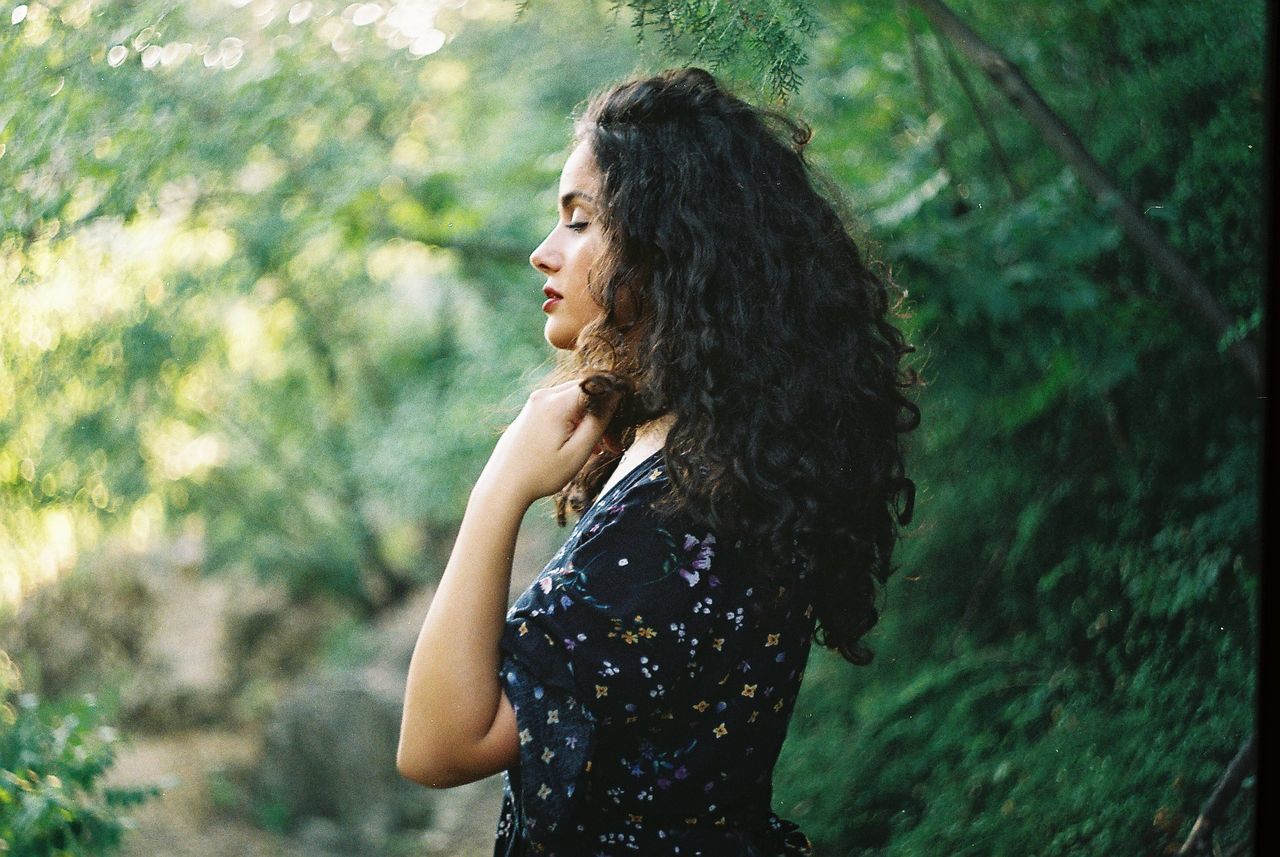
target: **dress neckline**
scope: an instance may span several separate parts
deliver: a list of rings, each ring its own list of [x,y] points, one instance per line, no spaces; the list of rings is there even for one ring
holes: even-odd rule
[[[638,475],[648,471],[657,460],[661,458],[663,451],[660,447],[636,465],[606,491],[600,494],[592,504],[589,510],[604,505],[604,501],[611,498],[625,487],[629,488],[635,482]],[[583,518],[587,517],[587,513],[584,513]]]

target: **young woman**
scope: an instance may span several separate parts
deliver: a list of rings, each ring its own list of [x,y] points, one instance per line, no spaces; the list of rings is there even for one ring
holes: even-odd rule
[[[736,99],[704,70],[686,69],[624,83],[593,97],[581,118],[559,184],[559,222],[530,258],[545,278],[546,340],[559,351],[552,383],[536,391],[500,439],[474,488],[452,554],[426,617],[409,669],[398,758],[401,774],[430,787],[449,787],[505,771],[497,855],[767,855],[812,853],[804,833],[771,810],[772,775],[814,640],[859,665],[870,660],[862,638],[877,620],[876,593],[889,574],[898,527],[910,521],[915,486],[904,475],[900,438],[919,423],[919,408],[905,396],[918,377],[898,363],[912,349],[894,324],[891,286],[869,270],[831,199],[816,189],[802,152],[810,136],[804,125]],[[580,515],[565,544],[508,612],[506,605],[513,546],[521,518],[536,499],[553,495],[561,524],[568,509]]]

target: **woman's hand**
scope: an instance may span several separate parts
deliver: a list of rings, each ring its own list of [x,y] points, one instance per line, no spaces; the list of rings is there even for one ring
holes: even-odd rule
[[[599,414],[587,413],[588,396],[581,388],[581,380],[573,380],[551,387],[533,391],[520,413],[500,438],[477,484],[515,493],[521,501],[529,503],[559,491],[577,474],[599,443],[617,405],[619,399],[615,394]]]

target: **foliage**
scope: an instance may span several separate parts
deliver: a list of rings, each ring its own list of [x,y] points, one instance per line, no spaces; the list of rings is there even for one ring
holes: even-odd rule
[[[32,95],[0,109],[0,574],[1,600],[51,581],[109,535],[139,543],[184,536],[203,545],[210,570],[239,565],[373,613],[434,572],[498,426],[547,357],[536,310],[540,282],[524,259],[554,217],[554,189],[574,105],[604,83],[681,58],[713,65],[758,94],[790,79],[792,107],[816,128],[811,160],[847,196],[879,263],[910,290],[908,327],[930,385],[911,466],[919,488],[915,527],[900,550],[870,668],[858,671],[815,651],[776,780],[776,809],[800,822],[824,853],[1023,855],[1159,854],[1186,835],[1197,807],[1254,722],[1258,641],[1260,400],[1226,354],[1039,138],[974,69],[955,63],[908,4],[830,0],[822,3],[534,2],[517,22],[514,3],[444,4],[434,31],[403,42],[386,23],[356,23],[356,8],[318,4],[300,21],[260,3],[224,7],[100,1],[29,6],[19,37],[0,41],[0,72]],[[1007,53],[1237,318],[1238,335],[1257,335],[1262,303],[1262,8],[1106,0],[1074,3],[953,3],[977,30]],[[1251,790],[1235,802],[1222,842],[1243,839],[1253,816]],[[906,22],[911,20],[935,97],[926,109],[912,65]],[[734,10],[775,14],[767,28],[735,30]],[[645,42],[614,25],[628,9]]]
[[[755,68],[763,85],[775,98],[784,99],[802,84],[801,70],[808,58],[803,46],[815,27],[813,12],[805,0],[749,0],[724,6],[704,0],[629,0],[628,4],[634,11],[633,25],[642,41],[647,27],[658,32],[664,54],[685,63],[706,65],[710,70],[723,75],[753,78],[742,72],[744,68]]]
[[[159,788],[107,788],[100,782],[113,761],[120,738],[114,729],[104,723],[104,712],[90,693],[66,702],[46,702],[22,690],[19,674],[5,652],[0,651],[0,851],[25,857],[75,857],[116,853],[128,821],[121,811],[159,794]]]
[[[881,664],[853,676],[817,653],[778,778],[778,793],[817,839],[838,853],[1018,855],[1160,853],[1186,836],[1199,805],[1254,724],[1258,635],[1260,408],[1247,380],[1086,194],[972,68],[971,81],[1014,166],[1010,183],[936,39],[921,37],[939,100],[936,114],[923,116],[900,19],[848,3],[830,18],[803,101],[818,128],[819,157],[845,187],[870,189],[860,202],[898,280],[910,287],[915,332],[931,387],[923,396],[924,428],[914,460],[923,492],[880,629],[872,636]],[[1261,10],[1221,15],[1202,7],[1107,2],[1076,6],[1002,3],[964,10],[976,28],[1010,53],[1209,282],[1223,284],[1218,297],[1245,320],[1261,307],[1260,112]],[[1253,814],[1250,792],[1237,800],[1224,842],[1246,837]],[[849,140],[859,136],[890,156],[851,158]],[[944,140],[952,173],[939,181],[935,142]],[[897,42],[877,57],[865,48],[892,39]]]
[[[673,64],[699,64],[722,77],[783,103],[804,82],[801,70],[808,60],[804,45],[814,32],[815,17],[810,0],[742,0],[723,4],[717,0],[610,0],[615,23],[625,6],[631,10],[630,22],[639,43],[643,44],[651,31],[658,36],[660,56]],[[533,0],[518,0],[518,10],[522,16],[537,4]]]
[[[548,356],[538,336],[537,289],[525,257],[555,205],[510,205],[552,191],[557,167],[546,156],[565,146],[567,112],[595,78],[561,75],[562,91],[503,85],[472,60],[494,47],[482,30],[444,56],[414,56],[415,46],[362,29],[352,9],[318,7],[300,21],[249,9],[218,12],[154,1],[95,3],[75,13],[31,5],[18,38],[0,47],[5,76],[47,95],[14,112],[3,129],[1,228],[0,318],[17,320],[0,344],[0,566],[6,601],[66,570],[120,521],[134,544],[183,533],[203,544],[209,569],[247,565],[303,595],[327,593],[368,614],[394,603],[435,568],[473,478],[526,373]],[[580,46],[596,72],[623,69],[606,42]],[[509,122],[528,125],[521,146],[510,146]],[[523,313],[511,312],[514,282],[526,290]]]

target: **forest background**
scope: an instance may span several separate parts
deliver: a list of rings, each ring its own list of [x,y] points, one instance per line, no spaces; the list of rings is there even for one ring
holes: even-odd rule
[[[382,3],[49,0],[0,6],[0,548],[0,836],[15,854],[107,853],[128,839],[122,819],[149,791],[103,785],[129,734],[173,725],[126,692],[147,622],[127,611],[168,575],[257,580],[284,598],[280,612],[323,616],[267,681],[230,662],[214,718],[261,725],[277,716],[292,680],[373,658],[370,630],[437,578],[469,489],[500,429],[551,362],[541,335],[541,279],[526,258],[555,219],[554,191],[575,106],[595,89],[634,73],[690,62],[711,66],[754,101],[782,101],[816,129],[809,158],[847,200],[868,251],[908,292],[904,318],[926,386],[908,465],[920,491],[865,669],[815,648],[775,782],[775,809],[800,823],[824,854],[1174,854],[1255,723],[1259,626],[1262,389],[1247,355],[1263,353],[1265,4],[1100,0],[1065,3],[955,0],[949,7],[1023,73],[1115,184],[1100,195],[953,36],[940,35],[933,2],[629,2],[452,0]],[[1247,853],[1256,780],[1244,768],[1215,836],[1225,853]],[[227,629],[226,660],[281,643],[248,613]],[[285,797],[274,804],[255,821],[288,835],[300,820]],[[404,854],[404,830],[389,821],[359,847]],[[1167,246],[1158,252],[1134,239],[1124,200]],[[1177,256],[1203,287],[1199,304],[1168,270]],[[529,521],[549,545],[557,535],[541,505]]]

